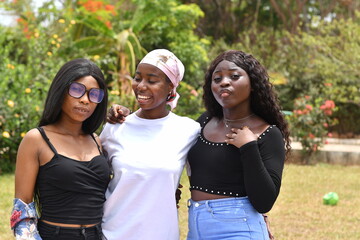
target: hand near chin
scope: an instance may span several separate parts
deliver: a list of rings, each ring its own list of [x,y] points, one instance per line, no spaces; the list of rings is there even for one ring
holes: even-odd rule
[[[246,126],[243,127],[239,129],[237,128],[232,128],[231,131],[231,133],[226,134],[226,137],[225,142],[229,144],[231,144],[239,148],[247,143],[252,141],[257,140],[257,136]]]
[[[112,124],[119,123],[123,123],[128,115],[131,114],[131,110],[121,105],[115,104],[113,104],[109,109],[108,113],[107,114],[107,119],[106,117],[107,122]]]

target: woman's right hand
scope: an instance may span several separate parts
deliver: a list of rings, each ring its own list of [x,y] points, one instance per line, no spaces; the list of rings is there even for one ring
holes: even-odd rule
[[[127,108],[121,105],[115,104],[113,104],[109,109],[108,113],[107,114],[107,119],[106,117],[107,122],[113,124],[118,123],[122,123],[124,122],[126,117],[131,113],[130,109]]]

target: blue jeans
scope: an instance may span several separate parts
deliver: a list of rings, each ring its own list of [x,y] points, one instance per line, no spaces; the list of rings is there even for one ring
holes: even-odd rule
[[[230,198],[211,200],[206,200],[197,202],[190,199],[188,202],[188,226],[189,230],[187,240],[251,240],[269,240],[267,228],[263,216],[254,209],[247,197],[243,197],[239,198]]]
[[[61,227],[48,224],[40,220],[38,223],[38,230],[42,239],[45,240],[97,240],[101,240],[102,239],[102,235],[101,224],[96,225],[92,227],[86,227],[88,228],[82,227],[78,228],[68,227]]]

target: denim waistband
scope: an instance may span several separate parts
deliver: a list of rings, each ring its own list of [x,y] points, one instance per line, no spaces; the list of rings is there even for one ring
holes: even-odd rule
[[[225,198],[210,200],[194,201],[191,199],[188,200],[188,208],[193,207],[197,208],[203,206],[217,207],[218,206],[237,205],[246,205],[251,204],[248,198],[249,197],[234,197],[232,198]]]

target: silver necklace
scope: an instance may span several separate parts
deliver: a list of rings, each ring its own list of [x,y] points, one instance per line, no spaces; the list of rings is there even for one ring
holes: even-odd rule
[[[224,123],[227,129],[229,127],[229,123],[233,122],[242,121],[247,119],[253,116],[254,114],[255,116],[254,112],[253,114],[251,114],[245,117],[237,119],[226,119],[224,116]]]

